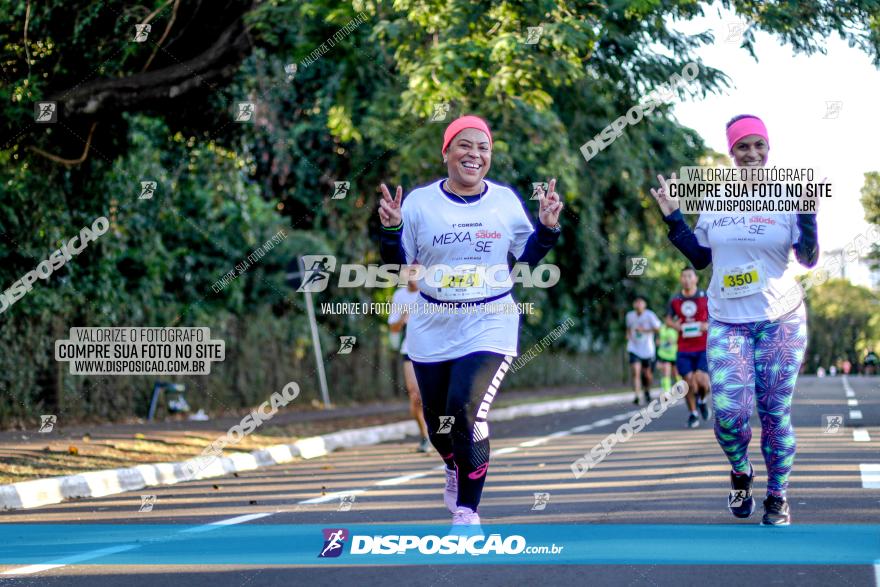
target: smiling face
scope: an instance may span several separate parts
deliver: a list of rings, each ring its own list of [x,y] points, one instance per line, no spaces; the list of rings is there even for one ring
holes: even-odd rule
[[[477,129],[467,128],[458,133],[450,143],[446,153],[447,157],[448,176],[457,187],[467,189],[479,189],[481,180],[485,177],[489,169],[491,161],[491,149],[489,139],[485,132]]]
[[[741,167],[754,167],[766,165],[769,150],[769,146],[766,141],[762,136],[753,134],[741,138],[733,147],[732,153],[736,166]]]

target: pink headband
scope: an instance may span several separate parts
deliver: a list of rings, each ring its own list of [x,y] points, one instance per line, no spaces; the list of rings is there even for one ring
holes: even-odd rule
[[[732,152],[733,148],[737,142],[745,136],[754,135],[760,135],[769,144],[769,140],[767,130],[764,124],[759,118],[750,116],[736,121],[727,128],[728,151]]]
[[[455,136],[463,130],[468,128],[472,128],[480,130],[486,133],[489,138],[490,149],[492,145],[492,135],[486,122],[477,116],[467,115],[454,120],[446,129],[444,133],[444,139],[441,153],[445,155],[449,145]]]

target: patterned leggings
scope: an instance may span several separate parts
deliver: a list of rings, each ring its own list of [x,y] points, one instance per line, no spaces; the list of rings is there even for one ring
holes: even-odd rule
[[[751,439],[750,419],[756,399],[762,429],[761,446],[768,473],[767,492],[785,496],[796,448],[795,436],[791,421],[791,403],[797,377],[805,352],[807,337],[806,311],[802,303],[799,308],[775,321],[762,321],[739,324],[724,323],[711,319],[708,333],[707,354],[715,416],[715,434],[734,471],[747,474],[750,469],[748,446]]]
[[[482,494],[490,457],[488,413],[492,403],[514,357],[480,350],[456,359],[432,363],[413,362],[421,394],[425,419],[428,428],[430,440],[450,469],[454,460],[458,476],[458,505],[477,510]],[[447,416],[454,416],[450,429],[440,430]]]

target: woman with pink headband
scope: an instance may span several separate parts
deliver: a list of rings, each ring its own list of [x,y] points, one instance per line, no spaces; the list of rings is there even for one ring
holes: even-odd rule
[[[790,509],[786,494],[796,446],[791,420],[791,403],[797,377],[804,355],[807,337],[806,313],[802,292],[789,269],[789,253],[793,249],[798,263],[813,268],[818,258],[816,214],[701,213],[693,232],[684,220],[678,200],[669,196],[667,180],[660,174],[660,188],[650,190],[662,210],[671,241],[699,270],[713,264],[712,278],[708,291],[710,320],[707,353],[715,418],[715,434],[732,467],[728,508],[736,518],[749,518],[756,506],[751,491],[755,473],[747,453],[751,436],[750,419],[756,402],[761,425],[761,446],[768,477],[762,525],[789,525]],[[739,115],[727,123],[728,149],[737,167],[766,166],[769,149],[769,136],[763,121],[752,115]]]
[[[475,116],[464,116],[450,123],[444,134],[441,152],[449,176],[413,190],[404,198],[401,186],[393,198],[384,183],[378,212],[382,226],[380,251],[384,263],[403,264],[419,263],[425,270],[419,281],[420,305],[410,311],[407,336],[408,352],[414,366],[430,440],[446,464],[445,506],[453,513],[453,526],[470,526],[468,533],[478,533],[480,520],[477,512],[489,462],[488,410],[517,352],[519,317],[513,303],[509,259],[535,264],[555,245],[560,233],[558,218],[563,205],[555,191],[555,179],[550,180],[548,193],[541,198],[537,231],[533,226],[519,196],[512,189],[485,179],[491,165],[492,135],[486,122]],[[508,311],[489,311],[482,304],[491,303]]]

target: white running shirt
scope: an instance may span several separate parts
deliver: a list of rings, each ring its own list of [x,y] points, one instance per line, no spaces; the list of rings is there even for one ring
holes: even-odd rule
[[[656,352],[654,332],[650,333],[636,332],[635,328],[648,329],[659,329],[661,325],[660,320],[653,311],[647,309],[640,315],[633,310],[627,313],[625,318],[626,326],[630,333],[626,349],[641,359],[654,359]]]
[[[483,179],[489,188],[478,201],[470,204],[453,202],[440,189],[441,180],[415,189],[404,198],[402,205],[403,226],[402,243],[408,265],[418,263],[426,268],[439,265],[452,267],[451,275],[465,278],[445,286],[442,279],[424,277],[419,282],[419,290],[433,298],[451,302],[483,299],[510,290],[512,286],[507,268],[508,252],[518,259],[534,229],[517,194],[509,188]],[[519,317],[516,312],[438,312],[440,306],[422,299],[421,310],[411,313],[408,323],[407,340],[410,358],[420,362],[438,362],[457,358],[473,352],[486,351],[515,356],[517,352]],[[493,276],[495,285],[488,280],[468,280],[467,276],[475,266],[487,267],[502,266],[504,270]],[[508,295],[496,300],[492,304],[513,304],[513,297]],[[451,287],[463,284],[469,287]]]
[[[802,292],[789,268],[793,245],[800,237],[796,214],[736,214],[712,213],[699,216],[694,232],[700,245],[711,248],[713,272],[708,291],[710,316],[718,321],[730,323],[744,323],[775,319],[798,308],[802,302]]]

